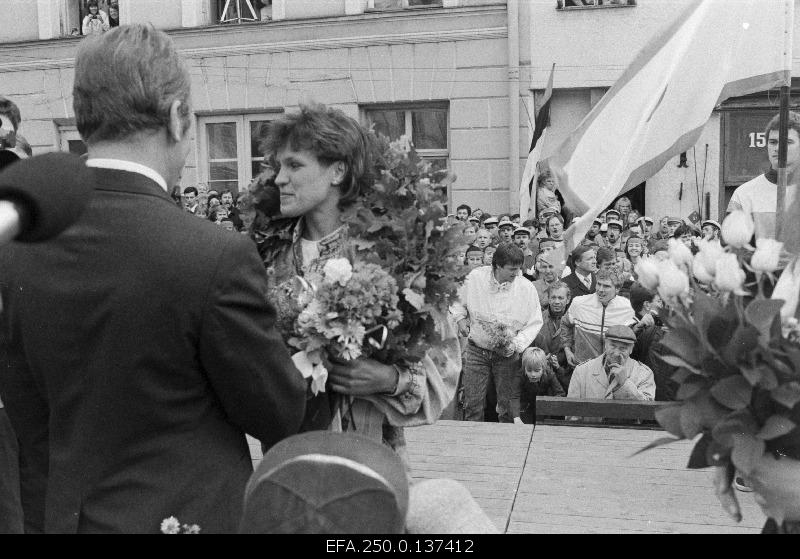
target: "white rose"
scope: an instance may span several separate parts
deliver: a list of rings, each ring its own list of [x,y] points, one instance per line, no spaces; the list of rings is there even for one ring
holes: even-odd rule
[[[343,287],[349,281],[352,276],[352,266],[346,258],[338,258],[327,261],[323,269],[325,281],[329,283],[340,283]]]
[[[672,238],[668,241],[669,246],[669,250],[668,250],[670,258],[677,266],[683,266],[687,268],[692,265],[693,257],[690,249],[680,240]]]
[[[714,279],[713,273],[708,270],[699,252],[694,258],[692,269],[694,277],[700,282],[704,284],[711,284]]]
[[[732,253],[726,253],[717,261],[716,272],[716,276],[714,282],[718,289],[725,291],[732,291],[736,292],[740,291],[745,278],[745,273],[740,266],[736,255]]]
[[[688,291],[689,287],[689,279],[687,274],[683,271],[671,260],[666,260],[659,263],[658,274],[659,281],[658,286],[658,292],[661,297],[666,300],[684,293]]]
[[[752,257],[750,264],[755,271],[762,272],[772,272],[776,270],[778,266],[780,254],[783,247],[783,242],[768,238],[759,238],[756,242],[757,247]]]
[[[657,261],[654,258],[648,257],[639,258],[639,262],[635,265],[635,271],[638,277],[638,280],[643,286],[652,291],[658,287],[659,281],[659,270]]]
[[[736,248],[741,248],[747,245],[750,241],[753,235],[755,227],[754,223],[750,215],[740,210],[737,210],[730,213],[723,221],[721,232],[723,240],[728,244]]]
[[[725,250],[717,240],[709,241],[705,239],[702,239],[699,244],[699,251],[695,256],[694,261],[694,265],[700,264],[706,271],[712,275],[716,274],[716,264],[720,257],[725,254]]]

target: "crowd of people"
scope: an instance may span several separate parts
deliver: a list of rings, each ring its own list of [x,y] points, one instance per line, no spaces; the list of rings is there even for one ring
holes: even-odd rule
[[[709,219],[696,224],[666,215],[656,221],[632,206],[630,198],[622,196],[595,218],[587,234],[569,253],[566,249],[565,229],[574,219],[560,201],[553,177],[545,172],[538,178],[537,199],[541,206],[535,219],[522,221],[518,214],[493,215],[462,203],[449,218],[449,226],[459,228],[464,242],[455,257],[471,270],[451,314],[459,325],[464,355],[456,418],[475,421],[498,420],[503,422],[534,423],[536,395],[615,399],[674,400],[676,387],[670,379],[673,370],[658,358],[658,343],[667,330],[657,316],[663,300],[638,282],[636,266],[642,257],[668,258],[670,238],[696,252],[700,239],[721,243],[719,222]],[[501,327],[515,336],[506,340],[493,334]]]

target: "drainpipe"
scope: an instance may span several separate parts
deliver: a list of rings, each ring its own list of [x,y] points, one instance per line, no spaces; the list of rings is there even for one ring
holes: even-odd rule
[[[519,155],[520,117],[519,113],[520,91],[520,67],[519,44],[519,5],[518,0],[507,0],[508,28],[508,74],[509,96],[509,196],[509,213],[513,214],[519,211],[519,194],[520,180]]]

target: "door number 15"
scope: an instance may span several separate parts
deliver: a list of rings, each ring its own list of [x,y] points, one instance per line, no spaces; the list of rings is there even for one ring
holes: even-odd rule
[[[757,148],[765,147],[767,142],[766,139],[766,134],[762,132],[757,133],[753,133],[747,134],[750,140],[749,147],[752,148],[759,147]]]

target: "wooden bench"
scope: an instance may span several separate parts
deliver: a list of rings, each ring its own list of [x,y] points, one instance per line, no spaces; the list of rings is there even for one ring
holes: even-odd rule
[[[660,428],[655,420],[655,411],[667,402],[624,400],[590,399],[538,396],[536,407],[537,422],[555,424],[568,424],[576,422],[563,419],[564,417],[600,417],[613,420],[637,420],[637,422],[627,426],[642,428]],[[597,424],[609,428],[607,423]],[[562,419],[553,419],[554,416]],[[585,422],[580,424],[586,426]]]

